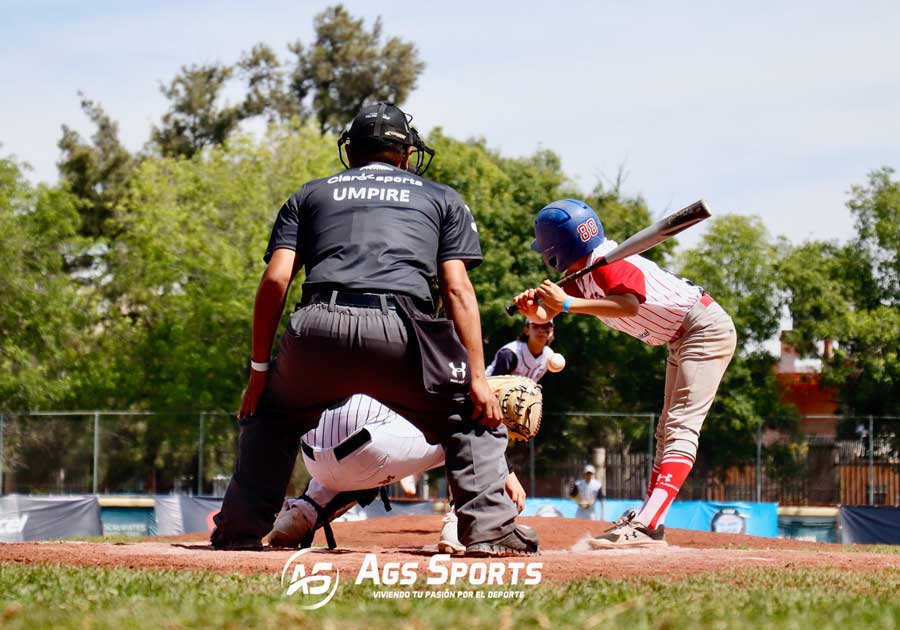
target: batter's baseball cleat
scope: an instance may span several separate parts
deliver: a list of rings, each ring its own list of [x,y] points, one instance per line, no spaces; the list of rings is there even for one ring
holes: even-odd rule
[[[664,536],[665,527],[661,525],[654,529],[650,529],[633,519],[624,523],[615,525],[600,536],[588,540],[588,544],[594,549],[613,549],[645,547],[656,547],[667,546]]]
[[[539,555],[539,541],[537,533],[533,528],[523,525],[519,525],[508,534],[496,540],[477,543],[466,547],[466,557],[501,557],[534,556]]]
[[[618,526],[623,525],[629,523],[634,520],[637,515],[637,510],[633,509],[628,509],[620,515],[616,521],[615,520],[614,526]]]
[[[454,511],[449,511],[443,518],[443,524],[438,545],[438,552],[445,553],[453,555],[466,553],[466,546],[461,543],[458,538],[457,527],[458,520]]]

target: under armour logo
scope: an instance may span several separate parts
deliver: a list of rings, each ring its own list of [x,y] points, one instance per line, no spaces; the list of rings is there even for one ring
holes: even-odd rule
[[[453,362],[448,362],[451,372],[450,378],[450,382],[455,383],[465,383],[467,366],[466,362],[461,362],[460,367],[456,367]]]
[[[673,475],[669,473],[665,475],[659,475],[658,480],[664,483],[670,483],[672,479]]]

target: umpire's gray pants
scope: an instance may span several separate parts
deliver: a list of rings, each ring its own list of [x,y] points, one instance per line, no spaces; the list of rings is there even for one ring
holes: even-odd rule
[[[497,539],[514,530],[517,509],[505,491],[507,434],[504,425],[490,431],[470,420],[471,406],[464,399],[426,393],[422,382],[421,365],[413,336],[398,313],[393,310],[311,304],[294,312],[280,343],[280,351],[256,415],[242,420],[237,462],[220,514],[216,518],[215,544],[259,538],[269,532],[282,503],[303,434],[316,427],[323,410],[356,393],[368,394],[394,410],[419,428],[430,443],[441,444],[445,450],[447,478],[459,518],[459,540],[466,545]]]

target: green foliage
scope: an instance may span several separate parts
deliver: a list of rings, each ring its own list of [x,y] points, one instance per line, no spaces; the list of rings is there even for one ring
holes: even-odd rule
[[[262,257],[275,213],[287,197],[303,182],[334,170],[333,140],[308,129],[272,128],[262,143],[241,137],[228,146],[195,155],[192,159],[148,158],[136,172],[125,212],[115,220],[122,235],[109,252],[109,281],[106,291],[110,301],[104,326],[114,334],[105,336],[111,347],[128,347],[128,352],[112,352],[111,372],[98,379],[92,397],[114,407],[138,405],[156,409],[235,409],[243,380],[243,371],[248,353],[252,307],[257,283],[264,267]]]
[[[743,342],[760,343],[772,337],[778,330],[782,298],[778,289],[776,262],[778,254],[778,247],[769,240],[760,218],[731,214],[718,216],[712,220],[699,245],[684,253],[681,271],[686,277],[705,287],[733,318],[738,336]]]
[[[89,315],[92,293],[68,276],[66,259],[82,249],[82,241],[78,235],[80,220],[76,198],[63,189],[44,186],[32,187],[24,177],[22,165],[10,158],[0,158],[0,293],[3,297],[0,307],[0,408],[44,408],[64,401],[78,382],[77,374],[70,372],[73,363],[88,347],[90,341],[84,337],[91,327]]]
[[[247,93],[243,106],[243,118],[265,115],[269,122],[281,121],[286,122],[303,114],[302,104],[293,96],[288,88],[289,74],[288,70],[268,45],[261,43],[256,45],[248,52],[243,54],[238,64],[238,73],[247,84]]]
[[[403,104],[424,68],[415,45],[397,37],[383,38],[380,17],[368,30],[362,19],[355,19],[341,4],[324,9],[314,19],[315,40],[306,46],[299,40],[287,46],[294,59],[283,63],[269,45],[260,42],[243,54],[235,65],[218,63],[184,65],[175,78],[159,88],[171,105],[151,134],[154,147],[160,155],[190,157],[206,147],[222,145],[244,120],[263,115],[270,122],[287,122],[295,118],[303,122],[314,116],[321,133],[336,132],[344,128],[364,103],[383,100]],[[223,102],[224,91],[237,78],[245,84],[244,98],[232,104]]]
[[[313,110],[321,131],[337,132],[344,128],[364,103],[374,101],[387,101],[402,104],[413,89],[425,65],[419,58],[416,46],[397,37],[388,38],[382,45],[382,21],[377,17],[370,31],[366,29],[363,20],[353,18],[343,6],[339,4],[320,12],[314,19],[315,39],[311,45],[305,47],[299,39],[289,47],[297,58],[292,77],[291,88],[297,100],[302,103],[310,96]]]
[[[0,288],[6,298],[0,309],[0,407],[85,406],[166,410],[233,409],[238,403],[249,342],[251,309],[271,220],[284,199],[306,180],[338,170],[333,137],[366,101],[407,99],[424,67],[414,43],[384,35],[380,18],[367,25],[338,4],[315,16],[313,40],[289,45],[292,58],[285,63],[266,43],[256,44],[234,64],[188,65],[161,89],[170,105],[152,134],[153,155],[131,154],[119,141],[117,124],[98,103],[83,98],[82,108],[95,129],[89,140],[65,126],[59,142],[61,186],[29,186],[15,161],[0,159]],[[791,340],[803,353],[824,359],[826,380],[839,388],[843,407],[858,413],[897,414],[900,406],[900,185],[890,168],[881,168],[850,193],[857,234],[845,245],[814,242],[794,247],[770,240],[758,218],[727,215],[714,219],[700,244],[680,257],[680,272],[707,288],[734,318],[740,343],[704,432],[703,465],[717,468],[748,459],[756,431],[765,418],[789,431],[793,424],[772,374],[774,360],[758,348],[775,334],[785,305],[795,322]],[[484,140],[455,141],[437,128],[428,139],[439,153],[429,176],[456,188],[474,211],[486,260],[471,276],[480,300],[487,358],[522,331],[523,318],[507,318],[503,308],[512,296],[551,275],[530,247],[534,214],[553,198],[585,196],[567,180],[557,155],[545,149],[523,157],[504,157]],[[647,413],[661,408],[666,348],[650,347],[610,329],[594,318],[565,316],[557,319],[554,348],[566,356],[570,368],[544,380],[548,414],[572,410]],[[655,220],[643,199],[624,197],[617,187],[593,191],[583,198],[597,210],[609,237],[620,241]],[[548,422],[539,445],[542,455],[557,457],[588,447],[582,421]],[[148,464],[162,467],[172,423],[135,427],[148,446]],[[255,141],[238,134],[241,122],[262,116],[271,124],[265,138]],[[664,267],[673,264],[674,239],[644,254]],[[619,437],[623,444],[642,443],[645,431],[640,422]],[[244,94],[231,104],[223,99],[235,82],[243,82]],[[602,430],[588,439],[606,440]]]
[[[805,354],[823,359],[826,382],[839,388],[841,406],[849,413],[896,415],[900,410],[900,310],[900,183],[892,179],[893,169],[884,168],[870,174],[867,185],[853,187],[848,206],[857,218],[855,238],[843,246],[818,242],[806,243],[791,250],[781,262],[781,275],[793,323],[790,339]]]
[[[654,218],[642,197],[624,198],[617,187],[608,191],[599,185],[585,201],[589,205],[594,208],[602,222],[607,237],[615,240],[620,243],[630,236],[645,228],[660,217]],[[645,252],[643,256],[661,265],[665,264],[674,251],[678,240],[673,238],[668,240]]]
[[[118,125],[99,104],[82,96],[81,108],[96,129],[90,142],[86,142],[78,133],[63,124],[63,135],[58,143],[63,156],[58,164],[61,178],[68,189],[78,199],[77,208],[81,217],[79,233],[88,238],[101,238],[111,236],[108,221],[118,209],[127,191],[128,184],[136,163],[135,159],[122,144],[118,136]],[[87,254],[87,259],[79,262],[83,265],[89,265],[93,258]]]
[[[894,169],[885,167],[869,174],[867,185],[853,186],[851,190],[852,196],[847,205],[856,217],[857,237],[855,241],[859,252],[865,253],[865,257],[872,266],[877,285],[881,290],[881,299],[888,304],[900,305],[900,181],[893,180]]]
[[[232,130],[236,128],[242,118],[242,109],[240,105],[229,105],[220,103],[223,90],[234,71],[232,67],[215,63],[209,64],[183,66],[180,73],[167,85],[162,85],[159,90],[171,102],[171,109],[162,116],[160,127],[153,127],[151,138],[162,155],[190,157],[205,147],[223,144]]]
[[[733,465],[753,461],[758,430],[763,424],[789,431],[796,427],[796,415],[780,403],[781,390],[774,373],[775,358],[757,347],[778,331],[783,298],[778,288],[778,267],[779,245],[770,241],[759,217],[725,214],[713,219],[699,244],[682,255],[681,274],[705,288],[732,317],[738,337],[738,348],[719,388],[714,406],[703,427],[698,462],[699,467],[721,472]]]

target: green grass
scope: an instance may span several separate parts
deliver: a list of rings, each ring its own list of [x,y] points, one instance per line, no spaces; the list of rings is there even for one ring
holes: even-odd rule
[[[889,545],[883,544],[863,545],[860,544],[856,545],[841,545],[838,547],[825,547],[815,550],[820,551],[832,551],[852,553],[871,553],[900,555],[900,545]]]
[[[828,545],[815,543],[811,542],[808,546],[803,546],[802,551],[809,551],[827,553],[868,553],[892,555],[900,555],[900,545],[876,544],[854,544]],[[720,547],[724,549],[745,550],[743,551],[761,548],[766,548],[765,542],[754,546],[743,544],[730,544]],[[778,548],[774,546],[770,548]]]
[[[273,627],[343,628],[488,628],[492,630],[527,628],[740,628],[900,628],[900,568],[873,574],[801,569],[746,569],[681,578],[649,578],[626,580],[591,579],[564,585],[529,586],[524,600],[375,600],[370,587],[358,587],[342,583],[334,599],[320,611],[300,611],[295,599],[283,596],[275,576],[217,574],[200,572],[103,569],[32,565],[0,565],[0,626],[12,628],[163,628],[196,627],[210,628]]]

